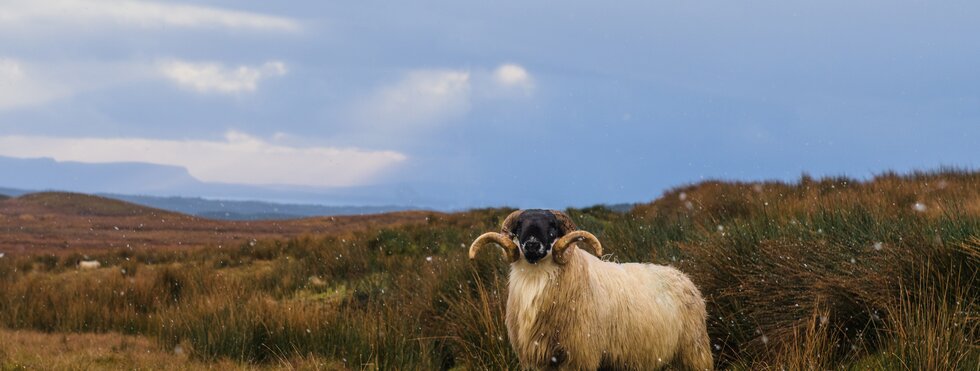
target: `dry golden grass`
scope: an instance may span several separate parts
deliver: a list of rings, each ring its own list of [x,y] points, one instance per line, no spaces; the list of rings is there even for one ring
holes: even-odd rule
[[[256,370],[345,370],[343,363],[331,361],[311,355],[292,355],[288,358],[278,358],[263,364],[243,363],[225,358],[212,360],[208,362],[193,358],[187,344],[165,349],[161,348],[158,343],[147,337],[114,333],[45,333],[30,331],[0,330],[0,370],[55,370],[59,371],[82,370]]]
[[[145,207],[96,196],[70,193],[40,193],[0,200],[0,250],[7,253],[54,254],[117,248],[137,249],[150,248],[181,248],[207,246],[234,246],[253,239],[282,239],[303,235],[317,236],[346,234],[367,229],[425,223],[427,217],[441,213],[411,211],[369,215],[322,217],[278,221],[227,221],[206,219]]]
[[[512,369],[517,366],[502,324],[508,267],[491,253],[469,262],[464,248],[480,233],[497,228],[510,209],[491,209],[452,214],[412,213],[339,219],[331,228],[317,218],[281,224],[207,221],[186,217],[184,224],[152,225],[155,211],[128,212],[124,205],[51,207],[12,199],[0,202],[1,251],[9,253],[0,259],[0,327],[60,333],[122,333],[153,339],[152,346],[169,351],[180,345],[195,366],[373,369]],[[595,233],[615,260],[673,264],[690,275],[707,299],[711,340],[717,367],[739,369],[977,369],[980,365],[980,279],[980,209],[980,173],[948,170],[902,176],[887,174],[865,183],[843,178],[803,179],[797,184],[708,182],[667,191],[663,197],[623,214],[600,207],[567,210],[580,227]],[[154,226],[142,236],[152,248],[93,248],[116,231],[110,226],[123,222]],[[19,251],[10,241],[45,241],[75,234],[85,249],[49,247]],[[75,267],[80,259],[98,259],[104,268],[82,271]],[[146,359],[146,366],[163,367],[156,359]],[[175,248],[175,238],[192,242]]]
[[[230,361],[226,361],[210,364],[192,360],[188,353],[179,348],[175,350],[163,350],[149,338],[115,333],[94,334],[48,333],[2,330],[0,334],[0,368],[7,370],[25,369],[38,370],[75,370],[120,369],[189,370],[200,370],[212,368],[229,369],[244,369]]]

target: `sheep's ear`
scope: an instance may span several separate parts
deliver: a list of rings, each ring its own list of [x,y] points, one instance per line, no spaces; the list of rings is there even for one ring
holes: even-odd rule
[[[516,210],[507,216],[504,220],[502,224],[501,232],[508,236],[512,236],[514,234],[513,229],[515,228],[518,221],[520,217],[524,210]]]
[[[567,234],[572,232],[578,230],[577,226],[575,224],[568,215],[560,211],[556,210],[549,210],[559,222],[559,225],[562,230],[562,235]]]

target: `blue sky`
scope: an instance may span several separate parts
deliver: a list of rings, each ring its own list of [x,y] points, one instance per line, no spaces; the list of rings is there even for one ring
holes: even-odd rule
[[[36,1],[0,0],[0,156],[91,163],[141,162],[182,167],[200,182],[313,189],[406,189],[433,204],[450,207],[488,206],[555,207],[653,200],[667,188],[709,178],[794,180],[802,173],[864,177],[887,170],[932,169],[942,165],[976,167],[980,156],[980,6],[978,2],[842,1],[586,2],[489,2],[427,1],[390,4],[355,2],[182,1],[88,0]]]

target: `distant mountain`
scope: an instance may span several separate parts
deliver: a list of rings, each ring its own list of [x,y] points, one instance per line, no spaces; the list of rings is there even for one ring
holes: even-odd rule
[[[201,182],[190,175],[185,168],[142,163],[122,163],[94,164],[56,161],[48,158],[20,159],[0,156],[0,173],[5,175],[0,181],[0,195],[15,197],[41,191],[62,191],[92,194],[165,210],[216,219],[239,220],[286,219],[316,216],[358,215],[407,210],[421,207],[390,206],[384,201],[415,200],[410,193],[368,187],[355,189],[310,189],[295,187],[265,187]],[[327,206],[323,204],[336,204],[345,206]]]
[[[21,159],[0,156],[0,174],[6,175],[0,182],[0,186],[21,189],[46,190],[61,190],[88,193],[153,193],[195,186],[201,183],[190,175],[186,170],[180,167],[138,163],[120,163],[92,164],[73,162],[59,162],[49,158]]]
[[[634,203],[621,203],[619,204],[604,205],[605,207],[615,212],[624,213],[628,212],[634,208],[638,204]]]
[[[454,208],[451,196],[435,193],[439,196],[422,197],[413,187],[401,184],[373,186],[326,188],[291,186],[259,186],[202,182],[193,177],[182,167],[140,163],[111,163],[95,164],[53,160],[49,158],[20,159],[0,156],[0,187],[7,187],[14,190],[8,194],[0,188],[0,194],[15,196],[26,192],[20,190],[79,192],[93,194],[130,195],[143,195],[161,197],[177,196],[190,198],[252,200],[287,204],[345,205],[377,207],[379,211],[401,209],[385,205],[411,205],[421,208],[448,209]],[[233,212],[209,207],[206,211]],[[296,215],[308,215],[307,210]],[[194,203],[180,201],[181,205]],[[161,201],[147,201],[157,204]]]
[[[0,187],[0,195],[8,196],[10,197],[14,197],[29,193],[32,193],[32,191],[10,188]]]
[[[40,191],[59,191],[98,194],[173,211],[222,219],[277,219],[319,215],[360,214],[410,209],[449,211],[489,206],[516,206],[543,207],[549,205],[549,201],[533,197],[509,197],[504,204],[500,200],[502,195],[514,191],[483,183],[471,183],[460,185],[459,181],[450,177],[405,183],[326,188],[317,187],[269,185],[265,186],[203,182],[193,177],[185,168],[145,163],[104,163],[96,164],[54,160],[49,158],[22,159],[0,156],[0,188],[0,194],[11,196]],[[626,210],[630,205],[616,205],[615,210]],[[557,199],[572,198],[561,194],[552,196]]]
[[[416,208],[401,206],[330,206],[311,204],[290,204],[255,201],[212,200],[200,198],[140,196],[109,194],[100,194],[100,196],[112,198],[146,206],[214,219],[235,220],[259,220],[288,219],[319,216],[354,215],[373,214],[396,211],[404,211]]]

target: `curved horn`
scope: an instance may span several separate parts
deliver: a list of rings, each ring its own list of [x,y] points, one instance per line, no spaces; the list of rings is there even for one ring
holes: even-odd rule
[[[510,263],[516,261],[519,257],[517,245],[505,234],[494,232],[487,232],[477,238],[471,245],[469,251],[469,257],[471,260],[475,258],[479,250],[484,246],[490,243],[495,243],[502,247],[505,259]]]
[[[602,255],[602,249],[601,244],[595,236],[589,232],[581,230],[577,230],[567,234],[554,243],[553,248],[553,255],[556,262],[560,264],[564,264],[568,262],[567,257],[568,248],[573,244],[579,242],[586,242],[591,246],[596,256],[601,257]]]
[[[513,234],[512,230],[520,215],[522,214],[523,210],[516,210],[507,216],[502,223],[501,232],[509,236]]]
[[[562,228],[562,232],[567,234],[578,229],[576,225],[567,214],[557,210],[549,210],[559,222]]]

